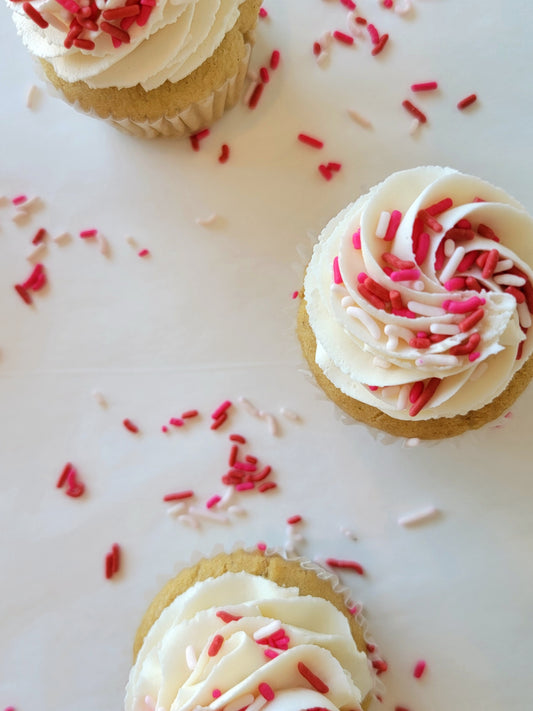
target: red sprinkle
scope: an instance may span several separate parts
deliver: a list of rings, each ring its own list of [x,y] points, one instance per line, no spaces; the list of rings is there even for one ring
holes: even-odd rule
[[[225,400],[211,415],[212,420],[217,420],[221,415],[225,413],[232,404],[230,400]]]
[[[123,420],[123,424],[126,429],[133,433],[138,433],[139,431],[138,427],[129,419],[127,418]]]
[[[76,498],[80,497],[84,493],[85,489],[85,485],[81,481],[77,480],[77,470],[71,465],[66,478],[66,482],[68,487],[66,493],[69,497]]]
[[[186,499],[194,496],[194,492],[191,490],[184,490],[184,491],[168,494],[163,497],[163,501],[168,502]]]
[[[220,649],[224,641],[224,637],[222,635],[218,634],[213,637],[213,638],[209,647],[207,651],[208,656],[212,657],[216,656]]]
[[[236,461],[237,456],[238,452],[238,448],[237,445],[233,445],[231,449],[230,454],[228,461],[228,466],[233,467]]]
[[[127,32],[120,28],[105,21],[100,23],[100,29],[108,34],[115,39],[128,44],[130,41],[130,36]],[[140,19],[141,15],[138,16]]]
[[[411,85],[411,89],[413,92],[430,91],[438,89],[438,83],[435,81],[431,81],[427,82],[417,83]]]
[[[453,200],[448,197],[438,202],[433,204],[425,209],[426,213],[431,216],[435,217],[441,214],[453,206]]]
[[[241,444],[245,444],[246,443],[246,439],[242,436],[238,434],[231,434],[229,437],[230,441],[237,442]]]
[[[341,560],[333,558],[327,558],[325,563],[329,566],[333,568],[346,569],[354,571],[360,575],[364,575],[364,570],[362,566],[358,563],[354,561],[348,560]]]
[[[97,237],[96,236],[99,230],[92,228],[94,229],[89,229],[81,231],[79,234],[80,237],[84,239]]]
[[[472,104],[477,101],[477,96],[476,94],[472,94],[464,98],[457,103],[457,107],[460,111],[466,108]]]
[[[144,248],[138,252],[138,256],[142,258],[150,255],[150,253],[148,249]]]
[[[322,141],[304,133],[297,134],[299,141],[317,149],[321,149],[324,145],[323,141]]]
[[[387,671],[388,667],[388,665],[386,661],[381,659],[374,659],[376,660],[372,660],[372,666],[376,671],[378,675]]]
[[[329,692],[329,687],[317,676],[302,662],[298,662],[297,668],[300,674],[320,693],[325,694]]]
[[[255,88],[250,98],[248,105],[250,109],[254,109],[258,104],[264,89],[264,83],[259,83]]]
[[[228,623],[232,621],[237,621],[241,619],[241,616],[232,615],[232,614],[222,610],[220,610],[216,612],[216,616],[223,621],[223,622]]]
[[[280,60],[280,54],[279,50],[273,50],[270,60],[270,67],[273,71],[274,70],[279,66]]]
[[[324,178],[328,181],[333,177],[332,171],[325,165],[321,163],[318,167],[319,172],[321,173]]]
[[[302,517],[299,515],[293,515],[287,519],[287,524],[291,525],[296,524],[302,521]]]
[[[263,83],[267,84],[270,80],[270,78],[269,73],[267,68],[263,66],[263,67],[260,68],[259,73],[261,79]]]
[[[423,660],[419,660],[414,667],[413,676],[418,679],[422,676],[426,668],[426,662]]]
[[[186,411],[180,416],[184,419],[187,419],[197,417],[199,413],[197,409],[194,409]]]
[[[351,0],[340,0],[341,4],[348,8],[350,10],[355,10],[356,8],[356,3]]]
[[[333,37],[339,41],[340,42],[348,45],[352,45],[354,43],[354,39],[352,36],[340,31],[337,30],[333,32]]]
[[[384,48],[389,38],[389,35],[385,33],[380,38],[378,42],[372,50],[371,54],[374,56],[378,55]]]
[[[35,235],[32,240],[32,244],[36,245],[42,242],[45,238],[47,233],[45,229],[44,228],[40,228]]]
[[[16,284],[14,287],[17,292],[24,302],[30,305],[33,303],[31,296],[28,292],[22,285]]]
[[[404,100],[401,105],[413,116],[418,119],[422,123],[427,123],[427,118],[423,112],[415,106],[408,100]]]
[[[38,11],[32,6],[30,2],[24,2],[22,5],[24,12],[40,27],[44,29],[48,27],[48,23]]]
[[[27,199],[28,199],[26,195],[18,195],[12,199],[12,204],[16,206],[20,205],[27,201]]]
[[[425,388],[409,410],[409,415],[414,418],[429,402],[437,389],[441,381],[441,379],[434,377],[429,380]]]
[[[57,489],[58,488],[62,488],[65,483],[66,483],[68,475],[73,467],[72,463],[67,463],[64,467],[60,476],[56,484]]]
[[[112,547],[112,553],[113,573],[118,573],[120,566],[120,557],[121,551],[119,545],[115,543]]]
[[[379,33],[376,28],[373,24],[368,24],[367,29],[368,32],[371,40],[374,45],[378,44],[380,38]]]
[[[221,146],[221,151],[218,160],[221,163],[225,163],[229,160],[230,151],[229,147],[226,143]]]
[[[271,489],[276,488],[277,488],[277,484],[274,482],[265,482],[258,487],[258,492],[263,493]]]
[[[211,430],[217,430],[227,419],[227,414],[224,412],[217,417],[213,422],[210,427]]]

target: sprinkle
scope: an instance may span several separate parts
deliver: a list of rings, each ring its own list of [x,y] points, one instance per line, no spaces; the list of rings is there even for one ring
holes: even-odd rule
[[[23,11],[27,14],[29,18],[33,20],[39,27],[44,29],[48,27],[48,23],[38,11],[28,2],[24,2],[22,5]]]
[[[333,37],[339,41],[340,42],[348,45],[352,45],[354,43],[354,39],[352,36],[340,31],[337,30],[333,32]]]
[[[111,552],[106,555],[105,562],[105,575],[106,579],[110,579],[119,571],[120,565],[120,546],[116,543],[112,545]]]
[[[361,249],[361,239],[360,228],[353,233],[352,238],[352,242],[354,249]]]
[[[380,38],[378,42],[374,47],[371,52],[372,56],[375,56],[379,54],[384,48],[389,38],[389,34],[383,34]]]
[[[269,475],[271,471],[271,467],[267,464],[261,471],[257,473],[252,475],[252,478],[254,482],[258,482],[264,480]]]
[[[194,670],[197,664],[197,658],[194,649],[192,645],[188,645],[185,650],[186,663],[189,670]]]
[[[287,524],[292,525],[299,523],[302,521],[302,517],[299,515],[294,515],[287,518]]]
[[[206,508],[210,509],[214,506],[219,502],[220,502],[222,497],[219,495],[214,495],[208,499],[206,503]]]
[[[485,299],[474,296],[464,301],[459,301],[447,300],[443,302],[442,306],[448,313],[457,314],[465,314],[473,311],[486,303]]]
[[[203,519],[225,525],[229,523],[229,519],[227,515],[210,509],[206,509],[198,506],[190,506],[188,512],[189,514],[197,520],[198,518]]]
[[[219,407],[214,410],[210,417],[214,420],[216,420],[230,408],[232,404],[230,400],[225,400]]]
[[[98,405],[104,408],[107,407],[107,402],[104,396],[101,392],[97,390],[93,390],[91,394],[92,394],[93,399],[94,398]]]
[[[150,255],[150,253],[148,249],[144,248],[138,252],[138,256],[142,258]]]
[[[238,434],[231,434],[229,437],[230,441],[236,442],[241,444],[245,444],[246,443],[246,439],[242,436]]]
[[[24,302],[30,305],[33,303],[31,296],[28,292],[22,285],[18,284],[17,283],[14,287],[14,288],[17,292]]]
[[[439,278],[441,283],[445,283],[453,276],[464,257],[466,252],[465,248],[462,246],[458,246],[453,252],[448,261],[442,270]]]
[[[381,238],[379,239],[384,239],[387,232],[387,229],[391,218],[391,214],[386,211],[382,211],[380,216],[378,222],[375,232],[376,237]]]
[[[212,213],[212,214],[205,218],[196,218],[195,220],[196,224],[203,226],[209,226],[213,224],[218,218],[218,216],[216,213]]]
[[[252,704],[254,701],[254,696],[252,693],[248,693],[241,696],[235,699],[229,703],[224,705],[224,711],[243,711],[252,708]],[[262,697],[257,698],[264,702],[266,701]],[[255,708],[257,709],[257,705]]]
[[[356,3],[351,0],[340,0],[341,4],[348,8],[348,9],[353,11],[354,10],[356,9]]]
[[[472,104],[477,101],[477,96],[476,94],[472,94],[464,98],[457,103],[457,107],[460,111],[466,108]]]
[[[424,672],[426,668],[426,662],[423,660],[419,660],[416,664],[413,671],[413,675],[416,679],[420,679],[424,673]]]
[[[484,308],[479,308],[473,312],[459,323],[460,330],[464,333],[471,329],[475,325],[483,318],[484,314]]]
[[[97,229],[87,229],[82,231],[79,234],[80,238],[86,239],[89,238],[95,238],[98,232]]]
[[[362,566],[358,563],[354,561],[348,560],[341,560],[333,558],[327,558],[325,562],[329,566],[333,568],[346,569],[354,571],[360,575],[364,575],[364,570]]]
[[[338,261],[338,257],[336,256],[333,261],[333,280],[335,284],[342,284],[343,282],[339,267]]]
[[[431,216],[435,217],[441,214],[453,206],[453,200],[448,197],[438,202],[433,204],[425,209],[425,212]]]
[[[379,41],[380,37],[378,32],[376,28],[373,24],[368,24],[367,26],[367,30],[370,36],[371,41],[375,46]]]
[[[268,17],[268,13],[266,9],[262,7],[259,10],[259,17],[264,18]]]
[[[411,269],[404,269],[391,272],[390,276],[391,280],[396,282],[403,281],[409,281],[417,279],[420,275],[420,270],[415,268]]]
[[[424,113],[417,108],[414,104],[408,100],[404,100],[401,105],[413,116],[421,123],[427,123],[427,118]]]
[[[263,66],[263,67],[260,68],[259,73],[260,78],[262,82],[266,84],[270,81],[270,78],[269,73],[267,68]]]
[[[372,660],[372,666],[376,671],[378,675],[387,671],[388,667],[388,665],[386,661],[381,659],[376,659]]]
[[[440,512],[435,506],[429,506],[419,510],[402,516],[398,518],[398,524],[405,527],[417,525],[425,522],[438,516]]]
[[[71,463],[67,463],[64,467],[56,484],[57,489],[58,488],[62,488],[66,482],[69,474],[73,466]]]
[[[416,83],[411,85],[411,89],[413,92],[432,91],[438,89],[438,83],[435,81],[431,81],[427,82]]]
[[[384,241],[392,241],[395,237],[402,218],[402,213],[397,210],[393,210],[390,216],[390,219],[384,237],[383,236]]]
[[[267,648],[264,650],[264,654],[267,658],[272,659],[276,658],[279,654],[279,653],[274,650],[270,648]]]
[[[258,690],[261,695],[268,701],[274,700],[275,695],[273,689],[265,682],[263,682],[258,685]]]
[[[255,631],[253,634],[253,639],[257,641],[263,640],[270,637],[270,636],[279,631],[282,627],[281,621],[277,620],[273,620],[273,621]]]
[[[25,195],[18,195],[12,199],[12,204],[15,206],[19,206],[27,202],[27,196]]]
[[[68,487],[66,493],[69,497],[78,498],[83,495],[85,490],[85,486],[82,482],[77,479],[77,470],[71,464],[66,477],[66,482]]]
[[[273,51],[271,55],[270,62],[270,67],[272,70],[276,70],[278,68],[280,61],[281,56],[279,50],[275,49]]]
[[[407,305],[408,309],[414,313],[419,315],[428,316],[439,316],[444,315],[445,311],[443,308],[429,305],[415,301],[409,301]]]
[[[434,377],[430,378],[426,386],[409,410],[409,415],[414,418],[429,402],[435,393],[442,379]]]
[[[138,427],[129,419],[127,418],[123,420],[123,424],[126,429],[133,433],[138,433],[139,431]]]
[[[326,165],[322,164],[318,165],[318,169],[321,174],[327,181],[331,180],[333,176],[332,172]]]
[[[348,109],[347,112],[350,117],[353,120],[361,126],[368,129],[372,128],[372,123],[367,119],[354,110],[352,109]]]
[[[40,91],[36,85],[32,85],[29,90],[27,94],[26,101],[26,107],[30,109],[34,109],[36,101],[40,93]]]
[[[229,147],[226,143],[221,146],[221,152],[217,160],[221,163],[225,163],[229,160],[230,151]]]
[[[297,137],[299,141],[317,149],[321,149],[324,145],[323,141],[322,141],[304,133],[300,133]]]
[[[255,109],[260,99],[264,89],[264,84],[259,82],[253,91],[248,103],[249,109]]]
[[[193,497],[195,493],[191,490],[184,490],[184,491],[168,494],[163,497],[163,501],[168,502],[181,500]]]
[[[314,688],[320,693],[325,694],[329,692],[329,687],[317,676],[302,662],[298,662],[297,668],[299,672],[311,685]]]
[[[208,656],[213,657],[217,655],[224,641],[224,637],[220,634],[216,634],[213,638],[209,647],[207,651]]]
[[[212,696],[214,699],[219,698],[222,694],[222,693],[219,689],[215,688],[212,692]]]
[[[260,493],[264,493],[269,490],[275,488],[277,488],[277,484],[274,482],[269,481],[262,484],[258,487],[259,494]]]
[[[258,542],[256,546],[258,550],[262,551],[262,552],[266,551],[267,547],[267,545],[263,542]]]
[[[359,307],[348,307],[346,311],[348,315],[359,320],[366,328],[369,332],[371,336],[377,340],[379,340],[381,333],[380,329],[376,321],[364,310]]]

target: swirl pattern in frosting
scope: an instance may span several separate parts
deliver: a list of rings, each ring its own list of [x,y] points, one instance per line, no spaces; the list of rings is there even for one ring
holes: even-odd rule
[[[126,692],[125,711],[199,711],[203,709],[234,711],[244,708],[272,711],[319,708],[331,711],[356,709],[372,687],[372,679],[366,655],[358,651],[351,635],[348,622],[344,615],[325,599],[311,596],[300,596],[297,588],[279,586],[270,580],[252,574],[227,572],[220,576],[196,583],[165,608],[146,636],[130,674]]]
[[[453,417],[482,407],[499,395],[533,352],[533,340],[530,327],[533,308],[533,221],[520,204],[501,190],[477,178],[447,168],[422,167],[393,174],[334,218],[321,234],[307,269],[304,286],[309,322],[317,341],[316,362],[331,382],[346,395],[377,408],[398,419]]]
[[[18,32],[32,54],[50,63],[59,77],[71,83],[82,79],[89,87],[97,89],[110,87],[125,88],[140,84],[146,91],[156,88],[166,81],[176,82],[187,76],[211,56],[238,19],[241,0],[118,0],[33,0],[29,2],[12,2],[8,0]]]

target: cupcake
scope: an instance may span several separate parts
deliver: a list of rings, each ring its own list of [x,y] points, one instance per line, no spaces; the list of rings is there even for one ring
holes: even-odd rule
[[[372,676],[366,654],[362,630],[355,617],[348,612],[346,600],[333,576],[312,564],[268,554],[241,550],[207,559],[183,571],[160,591],[146,612],[135,638],[134,662],[126,689],[125,711],[220,709],[224,711],[236,711],[240,709],[274,711],[293,709],[354,710],[367,707],[371,696]]]
[[[67,101],[88,114],[107,120],[128,133],[143,136],[192,134],[208,126],[237,102],[245,80],[260,0],[107,0],[33,0],[29,2],[8,2],[18,31],[30,52],[39,59],[47,79]]]
[[[297,327],[303,353],[316,379],[327,395],[351,417],[397,436],[433,439],[448,437],[480,427],[505,412],[525,388],[533,373],[531,315],[533,308],[533,221],[522,206],[505,192],[477,178],[447,168],[421,167],[393,174],[334,217],[320,235],[306,271]]]

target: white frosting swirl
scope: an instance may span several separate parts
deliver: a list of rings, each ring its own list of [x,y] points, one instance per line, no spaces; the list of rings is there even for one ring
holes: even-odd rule
[[[346,395],[373,406],[398,419],[450,417],[483,407],[501,393],[533,351],[530,314],[533,309],[533,221],[520,204],[501,190],[481,180],[448,168],[422,167],[395,173],[332,219],[320,236],[305,276],[305,293],[310,325],[317,339],[316,361],[330,381]],[[415,407],[416,393],[429,385],[436,391],[428,401]]]
[[[24,12],[23,2],[6,2],[13,11],[15,23],[23,41],[32,54],[49,62],[59,77],[70,82],[82,80],[92,88],[128,88],[140,83],[145,90],[155,89],[166,81],[176,82],[187,76],[211,56],[238,19],[240,3],[244,0],[162,0],[138,1],[141,12],[151,12],[145,24],[138,24],[139,15],[125,24],[119,19],[105,19],[105,13],[126,6],[126,0],[97,0],[90,3],[84,0],[35,0],[31,4],[49,26],[42,28]],[[95,10],[95,30],[85,29],[78,37],[94,46],[90,48],[73,46],[67,48],[64,43],[71,24],[79,14],[66,9],[63,4],[75,11],[91,5]],[[119,28],[124,25],[130,40],[114,47],[112,36],[101,29],[104,22]]]
[[[255,700],[257,706],[269,711],[289,711],[317,707],[333,711],[357,708],[373,685],[366,655],[357,650],[345,616],[324,598],[298,595],[298,588],[285,588],[259,576],[242,573],[229,573],[197,583],[175,599],[161,614],[148,633],[131,671],[126,691],[125,711],[194,711],[201,709],[237,710]],[[302,663],[330,688],[327,692],[315,689],[298,670],[298,663]],[[221,645],[213,656],[212,642],[219,634],[222,638]],[[273,697],[262,704],[265,696],[264,684],[273,691]],[[278,655],[271,659],[264,654],[267,649]],[[223,614],[229,614],[237,619],[231,620]]]

